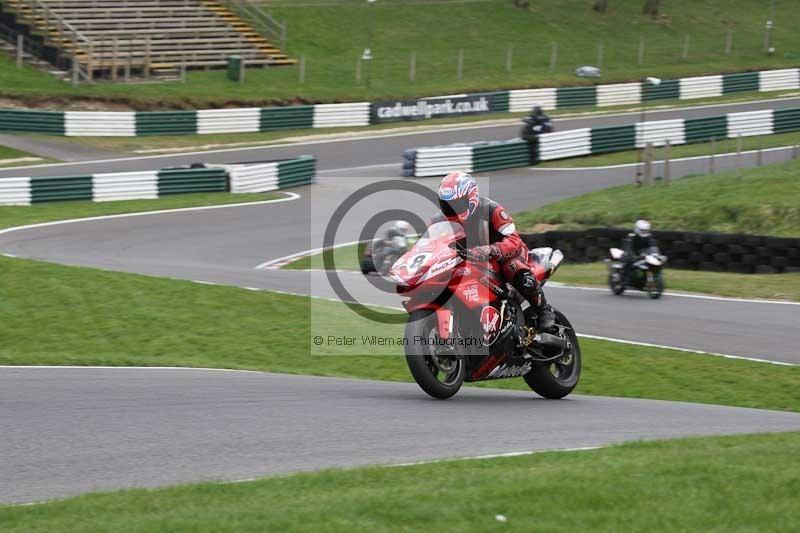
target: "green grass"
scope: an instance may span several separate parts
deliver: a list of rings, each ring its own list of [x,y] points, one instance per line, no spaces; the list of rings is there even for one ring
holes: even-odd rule
[[[137,490],[91,495],[29,507],[0,507],[0,519],[6,532],[49,531],[205,531],[222,532],[265,531],[643,531],[791,531],[800,520],[797,496],[800,485],[797,457],[800,452],[800,433],[775,434],[633,443],[598,450],[541,453],[522,457],[449,462],[394,468],[365,468],[346,471],[330,470],[235,484],[201,484],[156,490]],[[496,515],[507,517],[507,523],[497,522]]]
[[[793,237],[800,236],[800,181],[796,178],[800,169],[800,160],[792,162],[745,170],[740,175],[730,172],[713,175],[688,177],[672,182],[640,187],[629,185],[615,187],[560,201],[535,210],[514,215],[517,226],[523,232],[541,224],[554,225],[569,229],[597,226],[629,227],[635,219],[644,218],[650,220],[655,230],[711,231]]]
[[[363,343],[360,336],[366,334],[394,338],[402,335],[402,324],[382,325],[360,318],[340,303],[222,286],[209,286],[188,282],[0,257],[0,339],[0,364],[184,366],[266,370],[276,372],[410,381],[400,347],[373,347]],[[578,393],[668,399],[800,411],[800,367],[786,367],[587,339],[583,339],[584,373]],[[311,339],[318,335],[354,335],[357,340],[353,347],[312,346]],[[522,380],[502,380],[489,385],[526,389]]]
[[[800,273],[768,274],[745,274],[668,269],[664,274],[668,291],[705,293],[731,297],[756,298],[800,301]],[[556,281],[576,285],[599,286],[607,286],[608,266],[604,263],[591,263],[587,264],[564,264],[553,279]]]
[[[241,203],[264,201],[282,197],[282,193],[258,193],[240,194],[218,193],[197,193],[168,196],[153,200],[133,200],[106,202],[78,201],[36,204],[29,206],[0,206],[0,228],[47,222],[68,219],[149,211]]]
[[[213,104],[265,105],[276,102],[358,100],[417,96],[532,86],[574,85],[581,82],[573,73],[577,65],[596,64],[598,43],[603,42],[603,83],[632,80],[651,75],[669,78],[718,72],[796,66],[800,57],[800,37],[791,23],[796,7],[791,0],[777,0],[773,42],[778,52],[770,57],[763,52],[763,28],[768,9],[760,1],[676,0],[663,3],[661,19],[654,20],[641,15],[641,0],[615,0],[605,16],[593,12],[586,0],[548,0],[532,2],[528,10],[513,7],[511,0],[490,0],[456,4],[412,1],[380,1],[370,5],[361,0],[347,0],[328,7],[287,2],[267,4],[275,17],[289,21],[287,51],[293,58],[306,57],[306,76],[304,84],[298,82],[298,67],[251,69],[244,84],[227,81],[224,70],[190,72],[186,83],[128,85],[103,83],[75,88],[44,73],[27,68],[16,70],[11,57],[0,58],[0,94],[21,96],[31,101],[52,98],[86,97],[130,103],[138,109],[156,107],[207,107]],[[355,80],[355,61],[369,45],[375,58],[369,68],[370,88],[366,84],[367,67],[360,83]],[[416,81],[408,82],[410,53],[417,53]],[[733,53],[725,55],[727,28],[735,28]],[[550,71],[550,42],[558,42],[558,64]],[[638,66],[639,37],[646,36],[645,62]],[[509,44],[514,46],[513,71],[506,72],[506,52]],[[456,77],[458,50],[464,48],[463,79]],[[692,36],[688,59],[680,58],[685,34]],[[370,44],[368,34],[370,23],[373,29]]]
[[[634,163],[640,162],[641,151],[637,150],[543,162],[540,166],[547,167],[592,167],[610,165]],[[670,155],[671,159],[696,156],[705,156],[711,154],[733,153],[737,151],[737,139],[723,139],[715,143],[712,151],[712,143],[702,143],[671,146]],[[753,150],[787,146],[800,146],[800,132],[782,134],[748,137],[742,137],[741,150]],[[655,162],[663,160],[666,152],[666,148],[655,148],[654,157]]]
[[[667,290],[685,292],[691,292],[743,298],[756,298],[800,301],[800,273],[770,274],[744,274],[668,269],[665,275]],[[603,263],[576,264],[566,263],[560,267],[553,280],[572,285],[595,286],[607,286],[607,265]],[[334,259],[337,270],[359,270],[360,259],[363,255],[363,244],[357,250],[355,246],[342,247],[335,250]],[[321,253],[299,259],[284,266],[286,270],[324,269]]]
[[[32,163],[42,163],[52,161],[40,158],[32,154],[4,146],[0,145],[0,167],[10,167],[24,165],[28,165]],[[36,160],[22,161],[13,161],[21,158],[36,158]]]

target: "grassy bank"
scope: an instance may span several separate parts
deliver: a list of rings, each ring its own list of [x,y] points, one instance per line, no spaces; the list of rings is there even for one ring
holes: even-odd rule
[[[673,182],[641,187],[629,185],[610,188],[564,200],[515,216],[516,225],[523,232],[543,223],[568,229],[597,226],[629,227],[635,219],[644,218],[650,220],[656,230],[714,231],[792,237],[800,236],[800,208],[797,201],[800,196],[800,180],[796,179],[800,168],[800,161],[746,170],[739,175],[734,172],[705,176],[687,177]]]
[[[225,287],[0,257],[0,312],[4,318],[0,323],[0,364],[191,366],[266,370],[279,372],[409,381],[401,346],[371,346],[361,335],[395,338],[402,335],[402,325],[382,325],[358,317],[340,303]],[[768,408],[800,410],[800,367],[785,367],[584,339],[584,377],[577,391],[586,394],[656,398]],[[311,339],[317,337],[353,335],[356,345],[343,347],[326,343],[319,347],[312,346]],[[489,385],[527,389],[522,380],[502,380]]]
[[[732,297],[774,299],[800,301],[800,273],[770,274],[742,274],[668,269],[666,276],[667,290],[676,291],[701,293]],[[607,267],[606,263],[574,264],[566,263],[561,266],[552,280],[573,285],[594,286],[607,286]],[[363,254],[363,244],[358,250],[354,245],[337,249],[334,253],[334,261],[338,270],[359,270],[359,259]],[[324,268],[321,254],[315,254],[287,264],[282,268],[299,270]]]
[[[668,269],[665,274],[667,291],[675,291],[703,293],[734,297],[771,299],[800,301],[800,273],[770,274],[744,274]],[[608,266],[604,263],[591,263],[589,264],[565,264],[559,270],[554,280],[574,285],[597,286],[607,286]]]
[[[0,206],[0,229],[10,227],[69,219],[140,212],[156,210],[162,210],[265,201],[283,197],[284,193],[262,193],[240,194],[218,193],[198,193],[169,196],[151,200],[135,200],[104,202],[80,201],[36,204],[29,206]]]
[[[185,107],[235,103],[261,105],[273,102],[355,100],[418,96],[531,86],[573,85],[581,82],[572,73],[577,66],[598,64],[598,46],[602,43],[603,82],[629,81],[656,74],[666,78],[750,69],[796,66],[800,57],[800,37],[790,23],[797,7],[789,0],[777,0],[773,42],[777,52],[770,56],[763,52],[763,26],[769,10],[762,3],[753,1],[740,2],[675,0],[662,5],[660,18],[654,19],[641,15],[641,0],[616,0],[605,14],[597,14],[585,0],[534,1],[528,9],[517,8],[508,0],[488,0],[458,3],[396,0],[371,4],[358,0],[335,2],[265,2],[276,18],[289,22],[287,51],[293,58],[306,57],[305,82],[300,85],[298,67],[251,69],[244,84],[229,82],[223,70],[190,72],[186,83],[130,85],[102,83],[75,88],[33,69],[16,69],[10,56],[0,58],[0,93],[33,99],[86,97],[122,100],[140,107]],[[361,82],[356,82],[356,60],[368,46],[375,57],[364,69]],[[409,81],[410,54],[416,53],[416,80]],[[457,60],[460,49],[465,50],[462,78],[457,77]],[[508,47],[514,46],[511,72],[505,70]],[[733,29],[733,45],[730,55],[725,52],[728,30]],[[551,45],[558,44],[557,63],[551,71]],[[688,57],[682,58],[685,35],[691,36]],[[638,62],[641,37],[645,40],[643,63]]]
[[[720,531],[733,530],[790,531],[800,520],[796,497],[800,479],[795,461],[800,451],[800,433],[694,439],[628,444],[597,450],[543,453],[522,457],[439,463],[395,468],[366,468],[347,471],[326,471],[234,484],[202,484],[157,490],[138,490],[92,495],[30,507],[0,507],[0,520],[8,533],[27,531],[232,531],[465,531],[469,530],[492,531]],[[546,505],[542,499],[561,502],[558,506]]]
[[[629,151],[543,162],[540,166],[547,167],[592,167],[610,165],[640,163],[640,151],[633,150]],[[706,156],[710,154],[735,153],[737,149],[737,139],[723,139],[714,143],[703,143],[672,146],[670,150],[671,159],[699,156]],[[788,133],[786,134],[746,137],[742,138],[741,148],[745,151],[787,146],[800,146],[800,133]],[[665,148],[656,148],[654,159],[657,163],[665,158]]]

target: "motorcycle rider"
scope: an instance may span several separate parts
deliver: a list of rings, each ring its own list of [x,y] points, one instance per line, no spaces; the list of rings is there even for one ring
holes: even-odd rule
[[[502,275],[505,281],[510,282],[531,305],[525,311],[527,318],[538,318],[537,322],[539,330],[546,331],[554,327],[555,319],[552,307],[548,305],[539,283],[532,272],[528,260],[528,248],[517,233],[514,221],[502,205],[486,197],[480,196],[477,180],[466,172],[452,172],[443,179],[438,190],[439,203],[442,212],[433,218],[432,223],[446,220],[460,223],[464,228],[467,238],[467,249],[459,252],[460,256],[481,262],[495,259],[500,263]]]
[[[658,250],[657,244],[651,233],[651,222],[641,219],[636,221],[632,232],[623,239],[622,248],[624,252],[624,267],[623,271],[624,279],[628,280],[633,265],[638,258],[652,249]]]
[[[521,138],[528,143],[530,150],[530,157],[532,164],[538,156],[538,135],[551,132],[553,130],[550,117],[545,114],[540,106],[537,105],[533,107],[531,114],[523,119],[524,125],[520,134]]]

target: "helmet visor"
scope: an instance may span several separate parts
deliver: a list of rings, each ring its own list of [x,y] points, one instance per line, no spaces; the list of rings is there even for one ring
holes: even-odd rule
[[[450,200],[438,200],[443,214],[447,217],[456,217],[465,215],[468,211],[469,207],[469,197],[463,197]]]

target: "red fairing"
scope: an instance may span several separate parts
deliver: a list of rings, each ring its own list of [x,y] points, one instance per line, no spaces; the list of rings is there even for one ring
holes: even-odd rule
[[[491,218],[491,223],[494,229],[504,236],[502,240],[494,244],[500,251],[502,255],[501,259],[505,260],[523,255],[526,252],[527,248],[516,230],[515,225],[511,216],[502,206],[498,206],[494,211]]]

